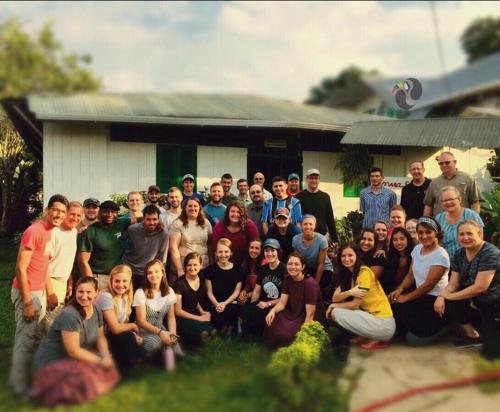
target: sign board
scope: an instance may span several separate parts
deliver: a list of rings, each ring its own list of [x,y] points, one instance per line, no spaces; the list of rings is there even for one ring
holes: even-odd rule
[[[388,177],[384,177],[383,186],[389,188],[395,192],[398,198],[398,204],[400,201],[402,188],[412,180],[407,177]],[[348,186],[344,184],[343,191],[343,196],[346,198],[359,197],[359,194],[363,187]]]

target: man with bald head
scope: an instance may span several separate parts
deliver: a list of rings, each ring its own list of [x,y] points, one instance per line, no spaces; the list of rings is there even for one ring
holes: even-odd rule
[[[261,172],[255,172],[253,176],[253,183],[261,186],[263,192],[264,200],[265,201],[272,198],[273,197],[271,193],[264,188],[265,178],[264,174]]]
[[[424,200],[424,216],[434,216],[443,211],[440,196],[442,188],[446,186],[455,186],[459,191],[462,198],[462,206],[468,208],[472,209],[478,213],[480,212],[480,203],[482,199],[481,193],[477,184],[473,177],[464,172],[457,170],[457,161],[451,152],[443,152],[437,157],[438,164],[442,172],[440,176],[432,180],[427,190]]]

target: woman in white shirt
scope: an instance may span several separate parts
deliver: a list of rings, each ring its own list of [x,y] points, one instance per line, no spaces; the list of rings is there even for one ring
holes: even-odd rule
[[[408,273],[398,287],[389,295],[397,321],[398,331],[405,336],[408,343],[414,345],[424,345],[431,342],[443,334],[446,330],[446,323],[434,310],[434,303],[438,295],[448,285],[448,274],[450,266],[450,260],[446,250],[439,245],[442,235],[441,226],[431,217],[422,217],[418,220],[417,232],[420,243],[416,245],[411,254],[412,258],[412,264]]]

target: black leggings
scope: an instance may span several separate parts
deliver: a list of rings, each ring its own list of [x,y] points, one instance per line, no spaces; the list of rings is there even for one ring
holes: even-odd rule
[[[135,336],[133,332],[129,331],[118,334],[108,334],[107,337],[110,350],[119,369],[122,371],[128,368],[137,360],[144,357],[143,347],[137,344]]]

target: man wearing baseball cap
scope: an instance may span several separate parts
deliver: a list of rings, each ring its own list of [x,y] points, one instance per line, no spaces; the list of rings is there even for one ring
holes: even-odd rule
[[[338,242],[338,238],[336,230],[333,210],[331,200],[329,195],[319,189],[320,177],[319,169],[313,168],[306,171],[306,181],[307,185],[306,189],[299,193],[296,198],[300,200],[303,214],[311,214],[316,218],[317,224],[316,231],[324,236],[328,232],[330,240],[334,242]]]
[[[182,178],[182,182],[183,190],[182,194],[183,198],[182,202],[183,206],[187,201],[189,199],[193,198],[197,198],[200,202],[203,207],[206,203],[204,197],[198,192],[194,192],[194,188],[195,182],[194,176],[191,174],[185,174]]]
[[[300,185],[300,178],[298,174],[296,173],[292,173],[288,175],[287,184],[288,182],[287,194],[290,196],[295,196],[299,193],[301,192]]]
[[[280,245],[282,253],[281,260],[286,261],[289,254],[293,251],[292,240],[294,236],[301,233],[301,229],[297,226],[290,223],[290,212],[288,208],[282,207],[275,211],[273,223],[270,227],[267,236],[268,239],[272,238],[278,241]]]
[[[99,216],[99,220],[90,226],[82,233],[78,236],[77,260],[81,275],[84,276],[93,276],[97,278],[99,286],[99,290],[103,290],[108,286],[109,280],[109,273],[114,266],[121,263],[123,251],[123,243],[126,231],[130,223],[130,218],[117,219],[119,207],[115,202],[108,200],[100,204]]]
[[[99,200],[92,198],[86,198],[83,203],[83,208],[84,216],[76,228],[78,233],[80,233],[87,229],[88,226],[98,221],[98,217],[100,204]]]

